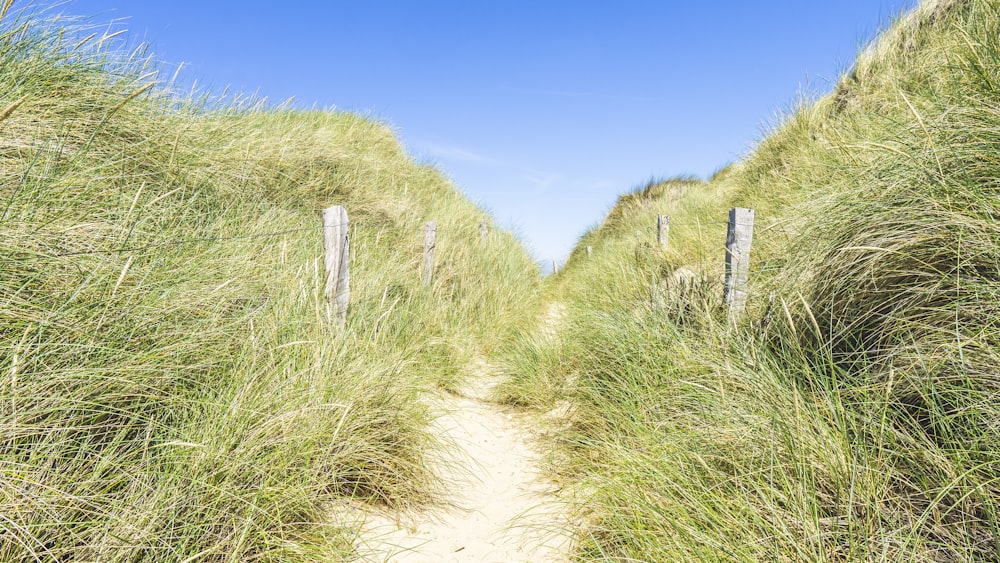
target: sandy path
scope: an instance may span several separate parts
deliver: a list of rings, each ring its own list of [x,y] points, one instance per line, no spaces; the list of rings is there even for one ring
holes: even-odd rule
[[[478,369],[479,373],[460,395],[442,394],[431,401],[438,415],[433,428],[452,446],[452,452],[433,467],[445,481],[451,496],[443,509],[415,514],[372,514],[364,526],[366,561],[395,562],[557,563],[567,561],[571,541],[566,506],[557,496],[557,486],[541,477],[540,456],[527,429],[532,422],[526,415],[506,411],[486,399],[496,380],[487,373],[489,369]]]

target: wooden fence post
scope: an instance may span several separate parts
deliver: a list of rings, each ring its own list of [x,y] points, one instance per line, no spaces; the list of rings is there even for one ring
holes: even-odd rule
[[[667,249],[668,245],[668,237],[670,221],[670,217],[665,215],[657,215],[657,241],[661,249]]]
[[[349,225],[348,216],[345,208],[340,206],[333,206],[324,210],[323,217],[325,268],[326,278],[324,291],[329,303],[332,308],[337,326],[343,328],[346,324],[346,316],[350,298],[349,279]]]
[[[424,286],[429,286],[432,280],[434,265],[434,254],[436,246],[436,222],[429,222],[425,224],[425,234],[422,277]]]
[[[740,314],[745,308],[747,297],[747,288],[749,276],[749,260],[753,234],[754,210],[745,208],[735,208],[730,211],[728,225],[726,246],[725,281],[724,299],[728,306],[731,314]]]
[[[588,257],[590,257],[592,254],[592,246],[589,246],[589,244],[586,248],[586,252]]]
[[[482,244],[486,244],[489,233],[489,227],[487,221],[481,221],[480,226],[480,235]]]

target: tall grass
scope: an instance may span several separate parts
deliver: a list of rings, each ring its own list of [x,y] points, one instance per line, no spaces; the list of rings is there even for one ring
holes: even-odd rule
[[[566,330],[538,363],[512,363],[507,400],[550,406],[551,392],[572,402],[572,427],[560,437],[564,455],[556,468],[590,494],[578,557],[582,560],[889,561],[992,561],[1000,551],[1000,456],[997,364],[1000,213],[996,96],[1000,64],[1000,10],[994,1],[929,1],[896,22],[870,47],[829,96],[802,104],[746,157],[705,182],[659,181],[622,198],[605,222],[582,239],[569,264],[548,291],[567,306]],[[740,323],[730,324],[720,303],[725,211],[736,205],[757,209],[750,305]],[[653,231],[657,214],[672,215],[670,250],[657,250]],[[518,346],[531,348],[530,334]]]
[[[424,427],[429,416],[419,397],[433,387],[453,385],[472,356],[494,348],[518,323],[520,307],[532,301],[539,272],[515,239],[497,230],[485,246],[479,243],[478,223],[486,217],[452,188],[436,170],[410,162],[387,126],[350,114],[271,109],[261,104],[176,98],[148,73],[157,71],[141,53],[122,54],[78,28],[12,9],[0,24],[0,365],[0,561],[327,561],[353,558],[353,533],[336,508],[346,501],[406,505],[432,499],[438,484],[423,462],[438,445]],[[352,218],[352,305],[344,333],[331,328],[323,295],[320,209],[336,204],[347,206]],[[420,224],[439,221],[438,267],[433,288],[420,286]]]

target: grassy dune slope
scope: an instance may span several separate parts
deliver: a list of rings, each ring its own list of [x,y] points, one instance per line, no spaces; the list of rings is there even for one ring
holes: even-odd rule
[[[549,291],[568,306],[567,327],[554,347],[526,334],[512,355],[506,400],[545,406],[561,395],[572,401],[572,428],[562,436],[565,458],[556,466],[594,495],[582,508],[587,519],[580,556],[585,560],[988,561],[1000,554],[1000,264],[1000,134],[1000,4],[983,0],[928,1],[887,30],[829,96],[799,107],[745,159],[706,181],[659,181],[623,198],[602,224],[586,235]],[[720,302],[726,211],[736,205],[757,209],[749,311],[734,328],[728,324]],[[655,215],[671,215],[670,250],[655,249]]]
[[[450,385],[473,354],[493,348],[522,315],[514,296],[534,295],[538,270],[511,235],[496,231],[481,245],[478,228],[485,215],[458,194],[436,170],[410,162],[388,128],[363,117],[337,113],[273,110],[171,98],[152,82],[146,59],[110,52],[95,39],[75,46],[83,34],[10,12],[0,24],[0,380],[0,561],[328,561],[351,557],[351,532],[332,519],[329,507],[347,498],[397,505],[420,502],[434,493],[437,484],[421,463],[435,445],[418,394],[435,386]],[[352,305],[345,334],[330,328],[323,294],[320,209],[336,204],[347,206],[352,218]],[[421,225],[430,219],[439,221],[437,277],[429,291],[419,284]]]

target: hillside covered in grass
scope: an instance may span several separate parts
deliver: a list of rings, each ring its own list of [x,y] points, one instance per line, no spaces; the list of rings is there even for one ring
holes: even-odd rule
[[[347,501],[398,506],[423,502],[439,487],[422,462],[436,447],[420,395],[430,389],[454,385],[473,356],[490,351],[518,323],[538,284],[538,269],[511,234],[495,230],[480,241],[479,224],[488,219],[432,168],[411,162],[387,127],[357,114],[271,109],[262,104],[179,98],[168,93],[143,50],[120,54],[109,39],[9,9],[0,22],[0,373],[0,561],[331,561],[353,557],[353,533],[338,516]],[[323,291],[322,208],[345,206],[351,217],[352,299],[345,331],[334,327]],[[425,221],[438,221],[437,264],[431,287],[421,285],[420,264]]]
[[[894,23],[867,49],[829,95],[800,105],[746,157],[706,181],[683,179],[655,182],[622,198],[601,224],[585,235],[550,289],[550,300],[567,308],[558,340],[527,332],[507,355],[511,380],[502,393],[508,402],[550,408],[563,398],[571,407],[555,469],[581,490],[581,560],[632,561],[996,561],[1000,555],[1000,129],[1000,3],[986,0],[930,0]],[[757,210],[748,310],[731,323],[721,300],[727,210],[739,206]],[[668,249],[656,245],[656,215],[671,216]]]

